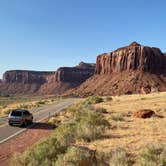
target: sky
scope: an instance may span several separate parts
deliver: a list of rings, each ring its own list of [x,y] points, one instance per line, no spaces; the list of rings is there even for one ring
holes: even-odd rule
[[[81,61],[90,62],[96,62],[97,55],[107,52],[110,52],[118,48],[130,44],[133,40],[144,45],[159,47],[164,52],[166,52],[166,0],[81,0],[0,0],[0,78],[6,70],[20,69],[25,70],[55,71],[58,67],[65,66],[74,66]]]

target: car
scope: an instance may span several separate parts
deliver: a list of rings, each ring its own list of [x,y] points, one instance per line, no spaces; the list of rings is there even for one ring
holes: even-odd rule
[[[16,110],[12,110],[9,115],[8,119],[8,123],[11,127],[12,125],[27,126],[29,124],[33,123],[33,117],[32,112],[31,114],[28,110],[18,109],[14,109]]]

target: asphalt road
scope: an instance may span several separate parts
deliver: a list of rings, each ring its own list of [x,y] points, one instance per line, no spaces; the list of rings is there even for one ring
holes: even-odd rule
[[[36,109],[37,110],[33,110],[34,122],[39,122],[47,118],[56,113],[61,111],[65,108],[66,108],[77,101],[78,100],[74,99],[70,98],[72,99],[63,99],[58,102],[57,102],[53,104],[45,105],[41,107]],[[10,125],[6,124],[0,127],[0,144],[9,139],[22,132],[26,130],[28,128],[23,128],[12,126],[8,126]]]

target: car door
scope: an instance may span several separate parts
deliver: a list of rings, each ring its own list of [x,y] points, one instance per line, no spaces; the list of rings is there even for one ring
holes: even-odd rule
[[[24,112],[24,113],[26,120],[29,120],[27,121],[31,120],[31,114],[27,111]]]

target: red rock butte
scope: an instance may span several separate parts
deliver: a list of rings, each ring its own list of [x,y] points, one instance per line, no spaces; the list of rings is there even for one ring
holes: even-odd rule
[[[131,44],[125,47],[120,48],[110,53],[105,53],[97,57],[96,63],[95,74],[77,88],[69,92],[70,93],[76,95],[82,96],[97,95],[119,95],[123,94],[144,93],[148,93],[156,91],[166,91],[166,55],[158,48],[145,46],[141,45],[136,42],[132,42]]]
[[[159,48],[149,47],[143,46],[135,42],[134,42],[129,45],[129,46],[121,48],[118,49],[110,53],[103,54],[98,56],[97,59],[95,74],[103,74],[117,72],[128,71],[137,70],[146,72],[157,73],[166,73],[166,56],[161,52]]]

